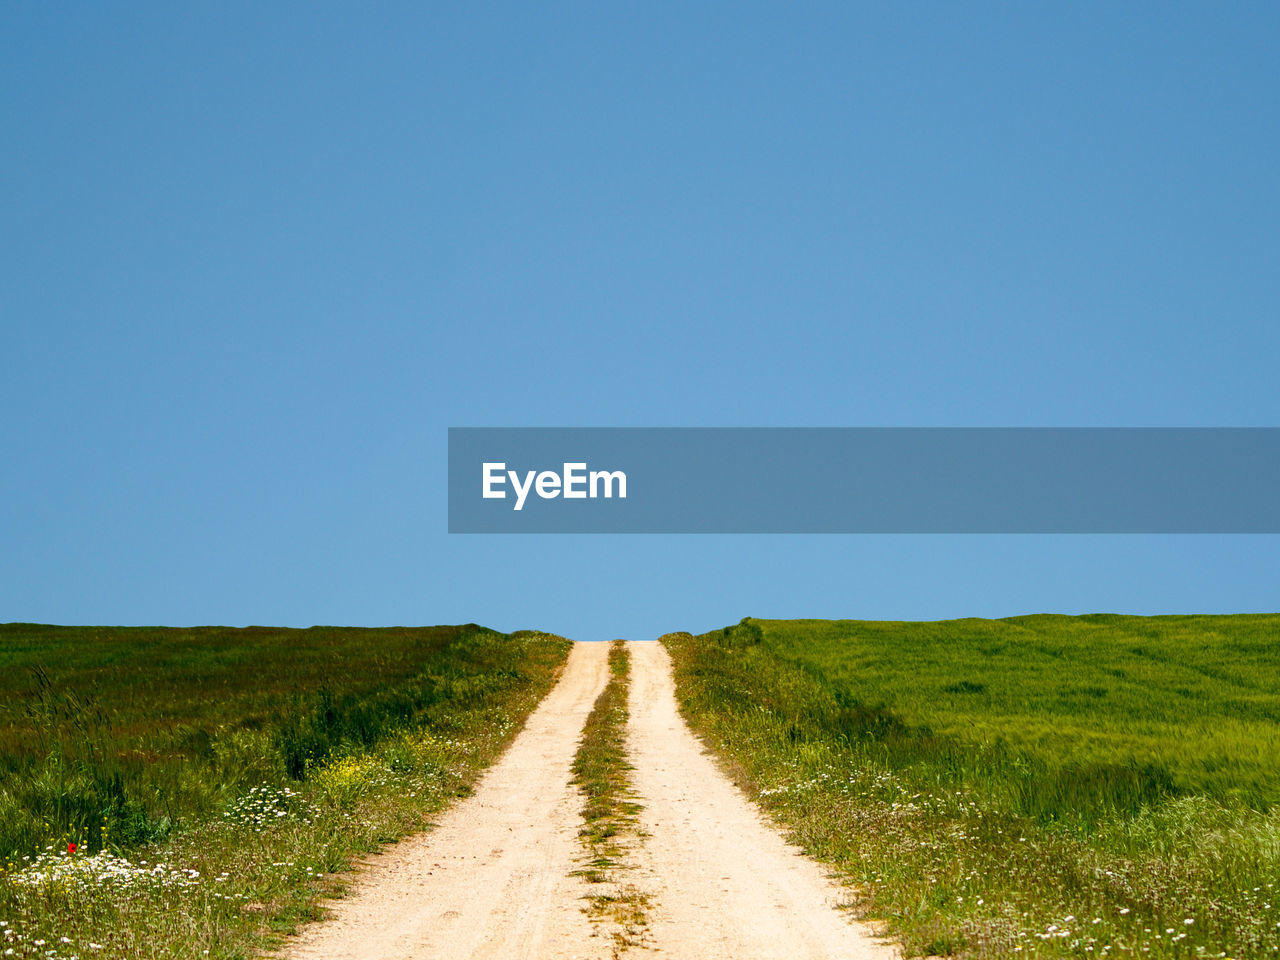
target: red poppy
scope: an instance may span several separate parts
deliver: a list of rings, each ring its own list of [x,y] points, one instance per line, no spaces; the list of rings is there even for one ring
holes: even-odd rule
[[[77,849],[77,844],[74,842],[72,842],[67,844],[67,850],[68,854],[74,854]]]

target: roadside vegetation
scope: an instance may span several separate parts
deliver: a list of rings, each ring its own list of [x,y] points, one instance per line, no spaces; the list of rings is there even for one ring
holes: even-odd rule
[[[626,883],[627,852],[638,836],[638,805],[633,798],[626,747],[630,657],[624,641],[615,640],[609,651],[610,679],[596,701],[584,725],[583,736],[573,764],[574,781],[584,793],[583,827],[579,835],[586,852],[586,865],[577,872],[590,883],[606,885],[600,892],[589,896],[591,917],[610,924],[615,957],[627,949],[644,943],[648,898],[632,884]]]
[[[244,958],[274,946],[283,932],[322,914],[321,898],[339,893],[353,858],[420,828],[453,797],[466,794],[479,772],[499,754],[549,687],[568,652],[569,641],[539,633],[500,634],[475,625],[406,629],[73,628],[12,624],[0,626],[0,956],[46,958]]]
[[[809,853],[836,866],[848,881],[858,912],[884,922],[912,956],[1003,957],[1277,958],[1280,947],[1280,616],[1171,617],[1039,616],[999,620],[904,623],[751,620],[698,637],[668,634],[682,711],[742,787],[786,826]]]

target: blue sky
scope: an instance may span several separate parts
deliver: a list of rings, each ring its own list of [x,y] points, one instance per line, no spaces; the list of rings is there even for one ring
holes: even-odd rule
[[[0,619],[71,623],[381,624],[479,621],[502,629],[535,626],[586,639],[716,627],[748,615],[927,619],[1029,613],[1277,611],[1280,538],[1272,536],[451,536],[446,533],[446,430],[449,425],[1280,426],[1280,190],[1274,168],[1280,132],[1280,14],[1275,4],[959,5],[549,4],[341,5],[145,4],[67,8],[28,2],[0,10],[0,450]]]

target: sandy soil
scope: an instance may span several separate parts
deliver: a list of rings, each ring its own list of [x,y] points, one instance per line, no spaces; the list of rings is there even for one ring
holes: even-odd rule
[[[607,643],[576,643],[558,683],[531,716],[512,746],[483,776],[473,795],[449,808],[432,831],[401,842],[373,859],[346,898],[332,902],[332,919],[309,926],[284,954],[298,960],[434,960],[546,958],[608,958],[611,946],[606,936],[596,931],[581,909],[587,883],[570,875],[582,850],[577,838],[583,799],[570,782],[572,762],[585,718],[607,679]]]
[[[574,646],[562,677],[506,753],[483,777],[473,795],[446,811],[436,829],[403,842],[371,860],[347,897],[332,903],[332,919],[307,927],[284,954],[296,960],[499,960],[551,960],[611,957],[613,944],[606,929],[594,927],[583,912],[583,897],[601,890],[569,874],[581,865],[581,796],[570,783],[571,764],[587,713],[607,680],[607,643]],[[630,643],[632,657],[629,742],[643,837],[631,846],[631,866],[622,878],[650,896],[650,924],[645,946],[627,950],[627,958],[770,960],[887,960],[899,954],[836,909],[842,891],[818,867],[785,842],[716,766],[678,715],[668,656],[658,642]]]
[[[634,855],[640,873],[635,882],[651,896],[650,930],[652,944],[666,956],[686,960],[836,960],[879,960],[900,954],[836,909],[844,893],[819,867],[786,842],[713,762],[678,714],[668,655],[658,642],[631,643],[630,747],[634,787],[641,803],[640,826],[649,835]]]

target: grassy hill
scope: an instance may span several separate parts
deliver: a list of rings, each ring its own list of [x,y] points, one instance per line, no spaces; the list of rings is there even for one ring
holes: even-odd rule
[[[16,957],[243,957],[271,933],[313,914],[318,896],[332,891],[353,857],[417,828],[468,785],[509,740],[550,686],[568,651],[568,640],[530,632],[507,635],[473,625],[417,628],[100,628],[12,624],[0,626],[0,891],[0,953],[12,946]]]
[[[1150,789],[1237,799],[1264,809],[1280,799],[1280,615],[1139,617],[1107,615],[1076,617],[1042,615],[998,620],[972,619],[923,623],[848,621],[747,621],[760,627],[765,646],[783,661],[803,668],[822,683],[837,703],[858,704],[926,739],[926,731],[978,749],[970,755],[1033,762],[1039,775],[1065,780],[1083,777],[1096,786],[1100,773],[1130,769],[1148,778]]]
[[[978,958],[1042,956],[1279,957],[1280,940],[1280,616],[1098,617],[1041,616],[920,623],[753,620],[700,636],[668,635],[683,711],[748,791],[789,826],[809,851],[835,865],[854,884],[863,911],[888,923],[913,952]]]

